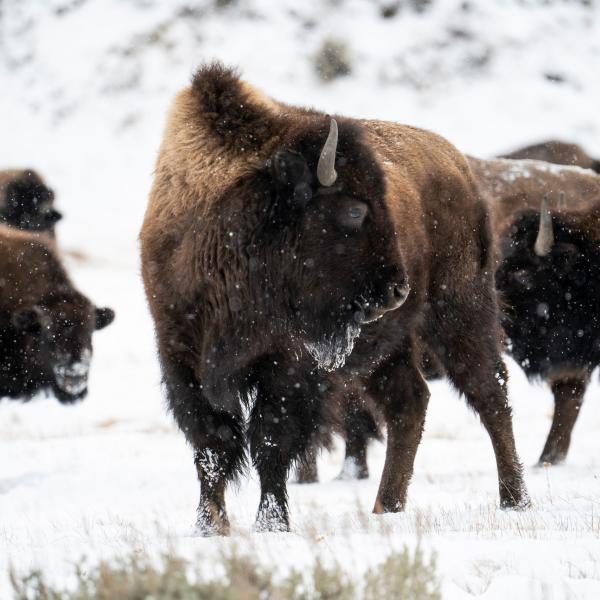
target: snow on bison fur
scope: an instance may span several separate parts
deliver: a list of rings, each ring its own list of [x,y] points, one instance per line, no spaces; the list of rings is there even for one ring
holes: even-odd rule
[[[531,159],[564,165],[577,166],[586,169],[590,169],[600,174],[600,160],[593,158],[577,144],[555,140],[550,140],[544,142],[533,144],[516,150],[500,157],[508,159]]]
[[[171,411],[193,449],[200,487],[197,527],[200,534],[227,534],[229,525],[224,499],[226,486],[244,467],[247,443],[260,479],[261,490],[256,530],[288,531],[286,480],[291,465],[308,453],[322,432],[331,430],[328,400],[344,378],[360,378],[383,413],[388,433],[386,459],[374,509],[376,513],[403,511],[417,447],[421,438],[429,394],[418,365],[421,342],[434,349],[452,381],[480,416],[496,454],[502,507],[518,507],[528,502],[514,440],[496,324],[498,319],[487,210],[479,198],[465,158],[445,140],[430,132],[389,122],[352,119],[285,105],[270,99],[218,64],[200,68],[191,85],[178,94],[169,116],[141,235],[142,273],[155,326],[161,365]]]
[[[92,333],[112,323],[114,312],[109,308],[97,308],[73,287],[50,241],[32,233],[24,232],[5,226],[0,226],[0,397],[9,397],[27,400],[40,391],[50,391],[61,403],[72,403],[86,396],[88,373],[92,355]]]
[[[48,232],[53,234],[55,225],[62,217],[61,213],[54,208],[54,191],[48,187],[40,175],[31,169],[12,169],[8,170],[0,170],[0,222],[22,230]]]

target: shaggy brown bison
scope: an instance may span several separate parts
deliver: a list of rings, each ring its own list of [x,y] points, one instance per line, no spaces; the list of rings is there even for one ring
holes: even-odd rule
[[[402,511],[428,404],[428,389],[418,367],[418,348],[422,341],[435,350],[454,384],[477,412],[490,435],[497,462],[502,507],[525,505],[527,498],[513,438],[511,412],[506,395],[506,376],[496,333],[497,311],[487,213],[462,155],[445,140],[429,132],[388,122],[349,119],[284,105],[261,94],[224,66],[201,67],[190,86],[178,95],[170,113],[141,234],[142,272],[156,331],[160,359],[171,411],[193,449],[200,485],[197,530],[204,535],[228,533],[229,525],[224,501],[225,487],[244,466],[246,439],[260,479],[261,492],[256,529],[278,531],[289,530],[286,478],[291,465],[308,451],[321,432],[330,430],[327,396],[340,390],[340,376],[360,378],[384,415],[388,433],[386,459],[374,509],[377,513]],[[250,413],[246,429],[243,406]]]
[[[565,460],[572,432],[592,370],[600,364],[600,315],[597,308],[600,289],[600,177],[587,169],[560,166],[532,160],[483,160],[467,157],[482,196],[490,208],[500,261],[496,275],[497,286],[503,299],[502,324],[507,336],[507,350],[530,378],[547,381],[554,395],[555,409],[552,425],[539,464],[556,464]],[[370,441],[380,435],[373,403],[354,387],[343,403],[345,417],[340,432],[346,441],[346,458],[340,478],[368,477],[366,450]],[[316,481],[316,466],[314,462],[302,466],[301,482]],[[431,372],[438,375],[444,371],[437,362]],[[426,353],[427,362],[432,361],[433,355]]]
[[[91,302],[74,288],[50,243],[32,233],[18,231],[6,226],[0,227],[0,397],[29,399],[39,391],[51,391],[62,403],[71,403],[83,398],[87,392],[87,380],[92,354],[92,333],[110,324],[115,316],[110,308],[95,308]]]
[[[13,169],[0,171],[0,222],[22,230],[53,232],[55,225],[63,216],[54,207],[54,193],[36,172],[30,169]]]
[[[499,158],[516,159],[533,159],[558,164],[576,166],[587,169],[591,169],[600,174],[600,160],[593,158],[584,151],[579,145],[555,140],[551,140],[545,142],[534,144],[524,147],[502,156]]]

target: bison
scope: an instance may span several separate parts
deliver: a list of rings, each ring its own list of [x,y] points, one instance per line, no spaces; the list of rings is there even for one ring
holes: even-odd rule
[[[0,171],[0,222],[22,230],[48,232],[53,234],[55,225],[62,217],[61,213],[54,208],[54,191],[48,187],[40,176],[33,169],[13,169]]]
[[[104,328],[114,320],[114,312],[109,308],[97,308],[83,295],[73,287],[51,243],[43,238],[29,232],[22,232],[1,224],[0,236],[0,396],[27,400],[40,391],[51,392],[61,403],[73,403],[83,398],[87,392],[87,382],[92,353],[92,335],[95,330]]]
[[[556,164],[576,166],[594,171],[600,174],[600,160],[593,158],[589,155],[577,144],[553,140],[534,144],[519,149],[507,154],[500,156],[500,158],[513,159],[532,159]]]
[[[539,464],[558,464],[566,459],[573,429],[592,370],[600,364],[600,314],[597,307],[600,290],[600,177],[588,170],[575,167],[560,167],[537,161],[483,161],[469,159],[481,190],[491,209],[502,256],[496,279],[504,304],[502,323],[508,339],[507,349],[529,378],[548,382],[553,392],[555,408],[551,429],[539,460]]]
[[[328,398],[340,392],[344,378],[359,379],[382,411],[388,432],[386,460],[373,512],[403,511],[428,401],[428,390],[417,363],[422,342],[434,349],[451,379],[479,415],[490,436],[497,463],[501,506],[523,507],[528,501],[514,440],[496,324],[498,318],[488,217],[464,157],[444,139],[427,131],[383,121],[353,119],[285,105],[263,94],[217,63],[200,68],[189,87],[180,92],[170,110],[141,234],[142,276],[156,331],[158,350],[170,410],[193,449],[200,489],[196,531],[204,535],[229,533],[224,489],[244,467],[247,444],[262,487],[255,528],[259,531],[289,530],[286,482],[288,471],[331,426]]]

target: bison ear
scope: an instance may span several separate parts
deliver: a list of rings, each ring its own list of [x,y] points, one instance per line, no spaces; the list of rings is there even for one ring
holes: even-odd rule
[[[58,211],[54,209],[49,209],[44,215],[44,219],[46,227],[51,227],[60,220],[61,220],[63,215]]]
[[[36,306],[32,308],[24,308],[16,311],[12,316],[12,322],[15,328],[21,331],[29,333],[37,333],[41,330],[42,322],[42,313],[39,307]]]
[[[96,326],[96,330],[102,329],[111,324],[115,317],[115,313],[113,309],[106,307],[101,308],[96,308],[95,312]]]
[[[284,151],[276,151],[269,161],[274,178],[280,185],[293,187],[304,178],[308,171],[306,160],[300,153],[293,151],[288,150]]]
[[[303,206],[312,198],[311,177],[306,160],[301,153],[289,150],[284,151],[277,151],[271,158],[269,162],[272,176],[278,187],[285,195],[289,194],[288,200],[292,201]]]

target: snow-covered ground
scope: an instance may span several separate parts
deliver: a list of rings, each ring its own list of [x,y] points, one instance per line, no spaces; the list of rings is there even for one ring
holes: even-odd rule
[[[83,259],[67,258],[74,280],[96,303],[116,308],[116,323],[96,335],[89,397],[79,406],[67,407],[43,398],[24,404],[3,400],[0,412],[0,599],[9,597],[7,568],[38,566],[60,583],[80,556],[109,556],[136,546],[159,550],[169,543],[186,552],[212,556],[222,540],[191,538],[197,488],[191,454],[163,407],[152,330],[139,275],[137,237],[168,102],[201,61],[216,58],[239,66],[246,77],[279,99],[352,115],[388,118],[433,129],[470,153],[485,155],[508,150],[522,143],[555,136],[582,143],[592,154],[600,155],[600,8],[599,3],[436,0],[421,14],[406,0],[395,17],[383,20],[378,3],[355,0],[304,1],[240,0],[220,9],[215,1],[92,0],[3,0],[0,7],[0,166],[33,166],[46,176],[66,217],[57,230],[63,249],[84,254]],[[415,544],[419,535],[426,550],[436,551],[444,598],[600,598],[600,427],[599,384],[594,376],[576,430],[568,464],[550,470],[527,468],[526,475],[534,507],[525,513],[503,513],[498,510],[494,459],[487,436],[477,421],[445,383],[434,383],[424,439],[418,454],[407,513],[383,517],[370,516],[383,459],[383,446],[375,445],[370,455],[371,479],[361,483],[332,481],[341,465],[341,450],[320,458],[322,484],[290,487],[293,533],[248,535],[259,496],[254,478],[228,493],[235,543],[252,545],[264,559],[281,566],[309,562],[316,548],[324,559],[336,557],[352,575],[381,559],[388,548]],[[548,388],[529,384],[511,363],[511,386],[518,449],[526,466],[535,463],[549,426],[552,404]],[[352,74],[325,84],[314,73],[312,57],[328,35],[348,43]]]

